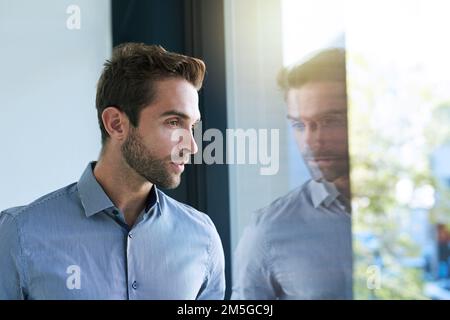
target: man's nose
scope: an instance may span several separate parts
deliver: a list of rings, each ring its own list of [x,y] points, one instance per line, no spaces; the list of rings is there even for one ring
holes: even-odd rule
[[[325,130],[316,124],[311,124],[307,126],[306,127],[303,134],[305,143],[312,149],[315,149],[323,144],[328,137],[326,137],[326,130]]]
[[[180,137],[180,142],[178,146],[178,147],[183,154],[189,153],[190,154],[194,154],[198,152],[198,147],[196,142],[192,131],[188,130],[183,130],[182,134]]]
[[[192,154],[196,154],[198,151],[198,146],[195,140],[193,133],[193,131],[190,131],[190,153]]]

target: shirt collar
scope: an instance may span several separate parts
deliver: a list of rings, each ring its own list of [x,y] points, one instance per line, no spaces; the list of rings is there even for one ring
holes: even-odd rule
[[[158,214],[161,214],[162,212],[160,203],[159,198],[159,191],[156,186],[156,185],[153,184],[153,186],[151,189],[147,198],[147,203],[145,209],[145,213],[147,214],[156,203],[158,207]]]
[[[96,162],[94,161],[88,164],[77,184],[81,202],[87,217],[89,217],[101,211],[115,207],[115,206],[94,176],[93,172]],[[147,203],[145,209],[145,213],[148,213],[155,203],[158,205],[158,212],[162,213],[160,205],[158,191],[154,184],[147,198]]]
[[[311,180],[309,183],[309,188],[314,208],[318,208],[322,204],[328,207],[338,198],[340,194],[334,184],[326,181],[321,181]]]

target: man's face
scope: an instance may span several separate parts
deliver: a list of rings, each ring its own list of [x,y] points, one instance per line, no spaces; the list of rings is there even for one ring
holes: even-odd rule
[[[287,94],[288,116],[295,131],[295,137],[300,150],[305,161],[312,175],[312,178],[316,180],[323,179],[332,182],[339,178],[348,176],[349,172],[348,140],[347,125],[347,110],[346,87],[344,82],[332,81],[326,81],[322,82],[313,82],[307,83],[299,88],[293,88],[289,90]]]
[[[176,78],[158,81],[156,85],[156,96],[154,102],[142,110],[137,128],[131,127],[127,138],[122,147],[122,154],[127,164],[145,179],[163,188],[174,188],[179,185],[184,166],[189,159],[190,155],[196,153],[198,149],[192,134],[192,128],[200,119],[200,114],[198,106],[198,94],[195,88],[185,80]],[[176,134],[181,128],[184,134],[182,138]]]

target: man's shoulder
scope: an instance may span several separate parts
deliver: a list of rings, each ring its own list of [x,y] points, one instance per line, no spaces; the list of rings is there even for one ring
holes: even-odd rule
[[[48,213],[52,208],[56,209],[61,207],[61,205],[67,205],[68,201],[73,200],[73,195],[77,190],[76,183],[72,183],[72,184],[56,190],[38,198],[30,203],[26,205],[18,206],[9,208],[2,211],[1,210],[1,214],[8,215],[16,219],[27,217],[30,215],[38,215],[42,213]]]
[[[191,206],[181,202],[165,194],[165,193],[158,189],[158,197],[163,210],[163,214],[168,213],[175,216],[176,221],[186,223],[192,225],[197,225],[202,227],[206,227],[211,230],[216,230],[214,225],[211,219],[207,214],[203,212],[198,210]]]
[[[309,188],[310,179],[301,185],[290,191],[286,194],[277,198],[268,205],[255,211],[253,214],[253,221],[255,225],[264,225],[278,222],[282,222],[284,218],[287,218],[293,214],[296,214],[311,207],[311,200]]]

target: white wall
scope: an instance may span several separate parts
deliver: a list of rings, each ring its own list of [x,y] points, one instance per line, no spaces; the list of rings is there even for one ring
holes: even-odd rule
[[[78,0],[74,1],[54,0],[35,1],[17,0],[0,0],[0,113],[1,117],[0,134],[0,209],[28,203],[40,196],[78,180],[87,162],[97,158],[100,146],[100,132],[97,125],[95,106],[95,97],[96,85],[104,60],[110,56],[111,47],[110,0]],[[70,15],[65,12],[72,3],[80,8],[81,25],[79,30],[69,30],[65,24]]]

